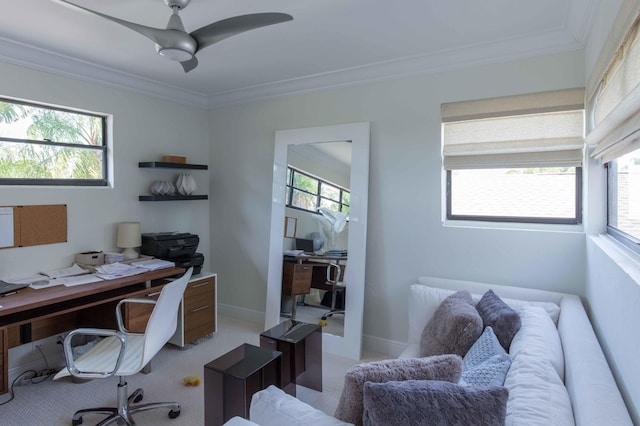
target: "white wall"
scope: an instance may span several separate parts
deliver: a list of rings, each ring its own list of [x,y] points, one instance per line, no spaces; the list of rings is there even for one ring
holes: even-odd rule
[[[142,232],[175,231],[198,233],[202,239],[199,248],[210,261],[209,220],[209,203],[205,201],[171,202],[138,202],[138,195],[149,194],[150,183],[156,179],[174,179],[180,172],[172,170],[138,169],[138,162],[158,160],[165,154],[183,154],[194,163],[206,163],[209,156],[207,114],[205,110],[138,95],[133,93],[6,64],[0,63],[0,95],[113,115],[113,149],[114,186],[109,188],[55,187],[0,187],[0,205],[68,204],[68,243],[0,250],[0,276],[13,276],[32,273],[45,269],[68,266],[73,262],[75,253],[90,250],[115,250],[116,223],[122,221],[141,221]],[[209,184],[208,173],[194,170],[192,174],[198,183],[197,193],[208,193]]]
[[[635,423],[640,425],[640,370],[637,366],[637,358],[640,353],[640,335],[637,331],[637,326],[640,322],[640,259],[605,235],[606,229],[606,175],[603,167],[596,159],[589,162],[588,181],[588,237],[586,241],[587,255],[587,270],[585,294],[587,311]],[[616,16],[622,0],[612,0],[611,4],[601,3],[585,51],[587,75],[591,72]]]
[[[637,329],[640,322],[640,263],[638,257],[631,256],[615,242],[606,235],[587,237],[587,263],[588,267],[586,297],[587,309],[597,335],[608,360],[635,424],[640,424],[640,370],[638,366],[638,356],[640,352],[640,334]]]
[[[206,163],[209,156],[207,111],[200,109],[138,95],[127,91],[115,89],[11,65],[0,63],[0,96],[4,96],[104,113],[113,114],[113,164],[115,172],[114,186],[110,188],[54,187],[14,187],[0,186],[0,205],[67,204],[68,222],[68,242],[41,246],[0,250],[0,277],[6,277],[30,275],[39,271],[72,265],[76,253],[90,250],[121,251],[115,247],[116,223],[122,221],[141,221],[142,232],[177,231],[197,233],[201,237],[199,249],[204,255],[207,266],[210,261],[209,201],[167,202],[138,202],[138,195],[149,194],[149,184],[156,179],[176,178],[178,171],[162,171],[138,168],[138,162],[158,160],[165,154],[183,154],[194,163]],[[30,344],[11,350],[10,356],[11,368],[19,369],[34,355],[42,362],[37,351]],[[208,173],[204,171],[192,171],[199,187],[197,193],[209,193]]]
[[[265,301],[273,163],[274,136],[275,130],[367,121],[372,123],[370,167],[369,210],[364,331],[369,342],[407,342],[407,289],[417,277],[425,274],[579,293],[583,293],[585,262],[584,235],[580,232],[535,232],[512,229],[493,230],[444,227],[441,220],[441,181],[440,103],[445,102],[582,86],[584,82],[584,58],[580,51],[566,54],[502,64],[472,67],[434,75],[415,77],[363,86],[337,89],[280,99],[219,108],[211,111],[212,215],[211,222],[213,267],[220,275],[220,295],[220,301],[250,311],[263,311]]]

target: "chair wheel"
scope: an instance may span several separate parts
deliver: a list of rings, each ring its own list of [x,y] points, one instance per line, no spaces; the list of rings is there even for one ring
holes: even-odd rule
[[[175,410],[170,410],[168,414],[168,416],[170,419],[174,419],[178,417],[179,416],[181,412],[180,410],[174,411]]]
[[[137,403],[141,401],[142,401],[143,397],[142,393],[135,397],[137,398],[134,398],[133,403]]]
[[[83,419],[84,418],[80,417],[77,419],[72,419],[72,426],[77,426],[82,424],[83,423]]]

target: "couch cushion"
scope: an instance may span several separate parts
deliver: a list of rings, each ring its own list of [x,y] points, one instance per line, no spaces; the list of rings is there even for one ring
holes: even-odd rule
[[[425,326],[421,336],[420,347],[421,356],[427,356],[445,354],[457,354],[463,357],[482,333],[483,327],[482,319],[474,306],[470,293],[466,291],[459,291],[446,298],[436,310],[433,316]]]
[[[467,369],[463,370],[459,384],[467,386],[503,386],[506,375],[512,363],[511,357],[504,352],[503,354],[495,355],[479,364]]]
[[[520,352],[514,359],[505,380],[505,385],[509,393],[505,426],[546,426],[550,425],[565,426],[575,425],[571,404],[567,390],[548,359],[539,359]]]
[[[442,381],[409,380],[409,381],[393,381],[385,383],[364,383],[364,403],[363,424],[372,426],[403,425],[423,425],[428,426],[469,425],[504,426],[508,393],[504,387],[465,387]]]
[[[456,291],[451,289],[431,287],[424,284],[414,284],[410,286],[409,305],[409,329],[408,344],[419,344],[422,332],[426,324],[432,317],[436,309],[444,299]],[[503,301],[516,310],[524,306],[540,306],[547,312],[556,325],[560,314],[560,308],[558,304],[550,301],[531,301],[502,297]],[[480,300],[482,294],[472,293],[472,298],[476,304]],[[440,279],[440,281],[450,281],[448,280]],[[524,291],[530,290],[528,289],[521,289]]]
[[[390,381],[409,380],[438,380],[458,383],[462,370],[462,360],[460,356],[450,354],[423,358],[393,359],[359,364],[350,368],[345,375],[344,387],[334,416],[343,421],[358,425],[362,424],[363,406],[363,388],[365,382],[374,382],[381,383]]]
[[[506,352],[495,335],[491,326],[487,326],[484,330],[481,336],[476,341],[462,359],[464,364],[463,369],[466,370],[476,366],[484,362],[495,355],[505,354]]]
[[[345,426],[349,425],[328,415],[321,411],[314,408],[292,396],[287,394],[275,386],[271,386],[254,394],[251,401],[250,410],[250,420],[262,426],[280,426],[284,425],[293,426]]]
[[[491,326],[493,330],[504,349],[508,351],[513,338],[521,326],[521,322],[519,314],[502,300],[492,290],[488,290],[476,305],[476,309],[482,318],[484,327]]]
[[[532,356],[549,360],[557,372],[561,380],[564,381],[564,355],[562,345],[558,331],[552,321],[542,308],[530,306],[521,308],[520,312],[520,316],[522,323],[522,327],[514,337],[509,352],[512,357],[516,356],[519,353],[525,353]]]

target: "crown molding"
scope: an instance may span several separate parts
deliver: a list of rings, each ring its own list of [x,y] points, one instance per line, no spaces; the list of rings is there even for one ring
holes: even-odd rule
[[[569,29],[563,29],[529,37],[508,39],[466,46],[462,48],[450,49],[423,55],[307,76],[283,81],[212,94],[209,98],[209,107],[216,108],[234,104],[285,97],[323,90],[348,87],[422,75],[426,75],[473,66],[505,62],[584,49],[584,44],[576,39]]]
[[[155,81],[89,62],[80,60],[22,43],[0,37],[0,61],[11,64],[60,75],[97,84],[111,88],[124,89],[143,95],[203,108],[208,107],[208,100],[206,96],[188,91],[184,89],[166,85]]]
[[[347,87],[421,75],[425,75],[473,66],[504,62],[583,49],[587,32],[584,28],[597,7],[593,6],[590,12],[580,20],[565,24],[563,28],[541,34],[477,44],[384,62],[344,69],[206,95],[200,94],[106,67],[0,37],[0,61],[90,82],[109,87],[128,90],[143,95],[203,108],[215,108],[236,104],[291,96],[323,90]],[[592,0],[592,6],[600,0]]]

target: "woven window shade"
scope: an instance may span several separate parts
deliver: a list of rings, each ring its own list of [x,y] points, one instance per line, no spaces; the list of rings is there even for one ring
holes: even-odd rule
[[[592,151],[592,156],[606,162],[640,148],[640,72],[640,19],[636,17],[612,58],[599,84],[600,88],[594,98],[592,115],[593,119],[593,129],[587,137],[587,143],[596,148]]]
[[[584,140],[584,89],[580,88],[505,97],[452,103],[442,105],[444,167],[449,170],[458,169],[525,167],[578,167],[582,164]]]

